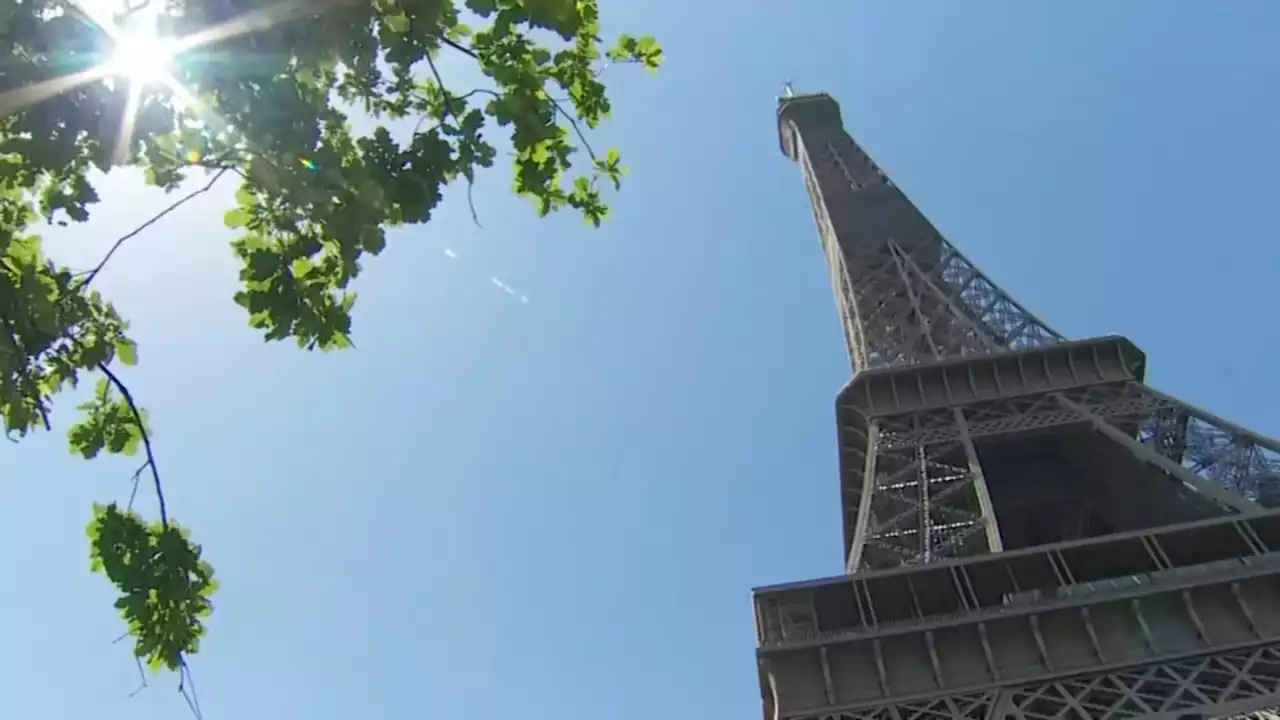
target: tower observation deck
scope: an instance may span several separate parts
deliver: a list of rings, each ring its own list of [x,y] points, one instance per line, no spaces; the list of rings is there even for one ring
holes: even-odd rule
[[[933,720],[939,718],[1110,718],[1238,715],[1280,705],[1280,512],[1268,509],[1280,488],[1280,444],[1145,385],[1145,354],[1125,337],[1068,340],[1001,290],[938,232],[844,129],[838,104],[827,94],[791,95],[779,99],[778,124],[782,152],[800,165],[828,266],[854,377],[836,397],[845,573],[838,577],[755,590],[761,688],[766,720]]]

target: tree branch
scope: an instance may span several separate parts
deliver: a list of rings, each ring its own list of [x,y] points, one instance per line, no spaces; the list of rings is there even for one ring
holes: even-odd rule
[[[567,121],[584,149],[593,163],[598,162],[598,158],[575,117],[566,110],[557,99],[553,98],[548,95],[546,99],[552,106],[555,111]],[[497,91],[486,89],[477,89],[468,94],[482,93],[501,99],[502,95]]]
[[[583,147],[594,164],[599,162],[595,153],[576,119],[561,106],[555,99],[548,96],[548,100],[555,110],[567,120]]]
[[[128,502],[126,506],[126,510],[131,510],[137,494],[142,475],[150,466],[150,460],[143,463],[131,476],[131,490]]]
[[[102,363],[97,366],[104,374],[111,384],[118,390],[129,409],[140,432],[146,457],[146,465],[150,471],[159,507],[159,512],[162,526],[166,531],[169,527],[168,522],[167,508],[161,480],[151,442],[139,409],[128,389],[111,370],[106,363]]]
[[[610,60],[606,62],[598,69],[593,72],[593,78],[599,79],[604,72],[614,65],[633,64],[639,64],[639,61],[634,59],[618,59],[616,60]]]
[[[128,697],[132,698],[136,696],[148,687],[145,672],[142,666],[141,657],[134,657],[138,671],[139,672],[140,684],[134,691],[130,693]],[[126,635],[121,637],[127,637],[127,632]]]
[[[563,108],[556,99],[548,97],[549,101],[560,115],[564,116],[571,126],[579,140],[593,162],[598,162],[596,155],[587,140],[576,119]],[[462,53],[476,60],[480,59],[477,53],[463,45],[443,37],[438,38],[442,44]],[[437,81],[443,89],[444,85],[429,54],[426,59]],[[596,78],[608,67],[608,63],[594,74]],[[483,91],[494,95],[500,98],[500,94],[494,91]],[[609,64],[621,64],[628,61],[614,61]],[[446,90],[446,105],[449,97]]]
[[[189,193],[143,223],[130,232],[119,238],[115,242],[95,267],[87,272],[83,281],[75,287],[75,291],[80,291],[88,287],[123,244],[153,225],[194,198],[207,192],[228,172],[233,169],[229,167],[221,167],[204,186]]]
[[[446,86],[430,54],[426,53],[425,57],[429,67],[444,96],[446,117],[453,117],[454,121],[461,127],[462,122],[453,108],[453,98]],[[467,178],[468,184],[467,198],[473,221],[477,228],[484,229],[478,219],[478,214],[474,204],[473,195],[474,179],[470,174]]]
[[[203,720],[203,715],[196,690],[193,675],[189,665],[184,657],[181,662],[180,675],[180,680],[178,691],[183,697],[196,720]]]
[[[143,472],[149,469],[157,499],[162,527],[166,532],[169,528],[166,500],[151,441],[140,411],[130,391],[106,364],[102,363],[98,367],[104,374],[110,383],[120,393],[130,412],[142,438],[146,460],[133,475],[134,487],[128,504],[132,505],[138,482]],[[185,657],[182,656],[178,689],[196,720],[203,720],[203,715],[195,689],[194,679]],[[141,665],[142,660],[138,659],[141,685],[131,693],[129,697],[134,697],[148,686]]]
[[[112,386],[120,393],[130,412],[142,438],[146,460],[133,475],[134,486],[129,502],[131,508],[141,474],[149,468],[158,503],[162,529],[167,531],[169,527],[166,501],[150,437],[143,421],[141,413],[130,391],[106,364],[102,363],[98,367],[104,374]],[[196,720],[203,720],[203,715],[195,687],[193,675],[185,657],[180,654],[180,681],[177,689]],[[141,683],[128,697],[134,697],[148,687],[140,658],[134,658],[137,660]],[[127,633],[115,642],[127,637]]]
[[[439,38],[441,43],[470,57],[473,59],[480,60],[479,56],[472,50],[458,43],[447,38],[442,37]]]

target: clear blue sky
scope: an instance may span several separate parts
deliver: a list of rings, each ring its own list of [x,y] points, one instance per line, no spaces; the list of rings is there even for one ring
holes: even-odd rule
[[[193,528],[223,580],[209,638],[193,665],[207,718],[324,720],[437,718],[549,720],[757,718],[750,587],[831,574],[840,566],[832,397],[850,374],[800,173],[777,150],[773,99],[783,80],[837,96],[853,133],[948,237],[1030,308],[1071,336],[1124,332],[1149,352],[1152,383],[1266,433],[1278,434],[1275,313],[1280,249],[1273,212],[1280,183],[1278,2],[875,2],[843,0],[767,3],[604,0],[611,29],[658,34],[669,60],[659,77],[621,67],[608,71],[618,117],[595,142],[620,146],[632,171],[609,224],[593,232],[571,217],[538,221],[498,170],[475,191],[485,230],[475,229],[459,193],[431,226],[400,234],[360,279],[356,352],[323,356],[260,342],[231,298],[235,272],[220,218],[230,184],[129,244],[100,284],[135,322],[142,364],[126,378],[151,412],[172,513]],[[0,511],[0,717],[143,720],[185,717],[169,676],[130,700],[137,678],[104,578],[89,574],[84,527],[91,502],[127,498],[129,463],[80,461],[65,454],[70,403],[62,404],[56,434],[4,446]],[[127,177],[111,182],[95,224],[57,235],[59,254],[80,265],[167,201]],[[523,305],[490,282],[494,275],[530,299]]]

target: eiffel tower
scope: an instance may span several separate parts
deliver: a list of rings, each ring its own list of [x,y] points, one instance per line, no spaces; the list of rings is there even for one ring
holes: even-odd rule
[[[777,105],[781,150],[800,166],[827,261],[854,373],[836,401],[845,575],[754,590],[760,683],[766,720],[902,720],[1269,716],[1280,703],[1280,509],[1280,444],[1145,385],[1145,354],[1123,336],[1068,340],[1003,292],[938,232],[844,129],[838,104],[827,94],[795,95],[788,85]]]

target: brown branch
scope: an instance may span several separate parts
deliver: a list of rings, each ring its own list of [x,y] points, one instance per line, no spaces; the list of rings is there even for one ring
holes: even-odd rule
[[[598,159],[595,153],[576,119],[563,108],[559,102],[548,96],[548,100],[555,110],[566,119],[575,133],[593,163],[599,163]]]
[[[104,374],[112,385],[118,390],[130,411],[143,441],[146,458],[146,466],[150,471],[158,503],[162,528],[168,530],[168,521],[167,508],[161,480],[149,434],[146,429],[141,413],[129,390],[110,369],[105,362],[97,366]]]
[[[143,463],[131,476],[131,490],[128,502],[126,506],[126,510],[131,510],[134,503],[143,473],[150,467],[150,460]]]
[[[576,118],[566,110],[557,99],[547,96],[548,100],[556,112],[566,120],[593,164],[598,165],[599,159]],[[452,115],[456,122],[462,123],[453,111],[452,98],[431,56],[427,53],[426,58],[429,67],[445,98],[446,116]],[[466,46],[444,37],[438,37],[439,42],[478,61],[480,60],[478,54]],[[468,178],[468,202],[474,224],[482,229],[474,204],[472,194],[475,180]],[[476,89],[459,98],[463,99],[477,93],[485,93],[501,99],[501,94],[495,91],[484,89]],[[592,75],[597,78],[612,64],[623,64],[636,61],[626,60],[618,60],[605,65]],[[413,130],[416,134],[422,122],[421,118]]]
[[[564,116],[571,126],[579,140],[593,162],[598,162],[595,154],[575,118],[564,109],[555,99],[548,96],[549,101],[558,113]],[[477,53],[467,47],[441,36],[439,42],[476,60],[480,59]],[[443,90],[443,83],[429,55],[427,60]],[[599,76],[608,66],[607,64],[595,73],[595,78]],[[617,60],[609,64],[624,64],[631,61]],[[499,98],[499,94],[493,91],[486,91]],[[448,96],[446,92],[446,101]]]
[[[129,694],[128,698],[132,698],[136,696],[148,687],[146,676],[141,663],[141,658],[135,656],[135,660],[139,674],[140,679],[140,683],[139,687]]]
[[[442,37],[439,38],[441,43],[470,57],[479,61],[479,56],[472,50],[458,43],[447,38]]]
[[[465,100],[475,95],[485,93],[497,95],[493,91],[480,88],[475,89],[463,94],[454,96],[454,100]],[[423,123],[431,116],[423,114],[415,125],[412,134],[417,135],[421,130]],[[437,123],[429,132],[439,129],[442,123]],[[422,99],[421,96],[415,96],[419,99]]]
[[[196,720],[203,720],[203,716],[195,686],[193,674],[185,657],[181,659],[179,692],[187,703],[189,708]]]
[[[173,203],[125,235],[118,238],[112,246],[93,269],[87,271],[84,280],[75,287],[75,291],[84,290],[97,276],[113,256],[122,246],[126,242],[150,227],[194,198],[211,190],[220,178],[233,169],[229,167],[221,167],[204,186],[193,191]]]
[[[565,118],[588,155],[593,162],[598,162],[598,158],[575,117],[566,110],[557,99],[548,95],[546,99],[557,113]],[[502,95],[497,91],[486,89],[477,89],[468,94],[483,93],[500,99]]]
[[[616,65],[631,64],[640,64],[639,60],[628,58],[624,58],[622,59],[610,60],[592,73],[593,78],[597,79],[601,77],[603,73],[611,67]]]
[[[166,532],[169,528],[167,506],[151,440],[140,411],[130,391],[106,364],[102,363],[97,366],[104,374],[112,386],[120,393],[130,412],[142,438],[146,460],[133,475],[134,489],[129,502],[131,507],[136,492],[137,485],[142,473],[149,468],[157,499],[162,527]],[[180,655],[181,665],[178,689],[196,720],[203,720],[203,715],[195,689],[194,680],[186,658]],[[136,658],[142,684],[128,696],[132,698],[148,687],[140,658]],[[128,635],[127,632],[114,642],[118,642]]]
[[[429,67],[444,97],[446,118],[453,117],[454,121],[461,127],[462,121],[457,115],[453,107],[453,98],[446,86],[430,54],[428,52],[425,56]],[[467,198],[473,221],[477,228],[483,229],[478,217],[473,198],[474,177],[468,172],[468,187]],[[466,96],[474,94],[478,91],[473,91]]]

